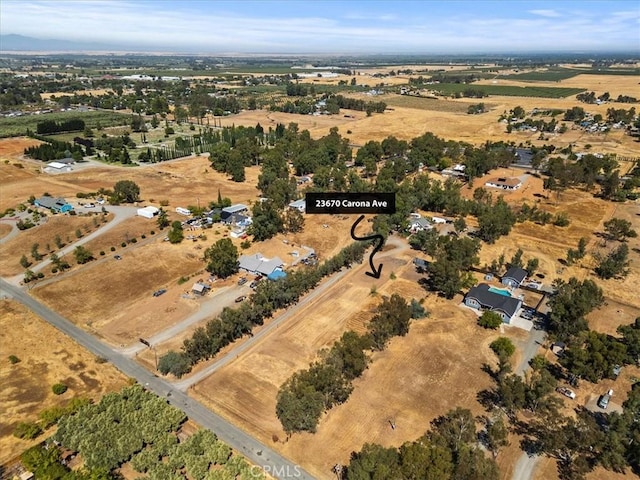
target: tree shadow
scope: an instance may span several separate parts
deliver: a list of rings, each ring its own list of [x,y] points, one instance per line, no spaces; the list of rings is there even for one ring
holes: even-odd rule
[[[487,412],[493,411],[495,407],[499,402],[499,397],[496,391],[491,389],[486,389],[478,392],[476,396],[477,401],[484,407]]]

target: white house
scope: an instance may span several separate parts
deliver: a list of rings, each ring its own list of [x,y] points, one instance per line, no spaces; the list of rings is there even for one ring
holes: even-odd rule
[[[522,186],[522,182],[519,178],[515,177],[508,178],[504,177],[499,178],[490,180],[485,183],[485,186],[495,188],[499,188],[512,191],[518,189]]]
[[[409,230],[413,233],[420,231],[427,230],[433,228],[433,226],[427,219],[423,218],[414,218],[410,220]]]

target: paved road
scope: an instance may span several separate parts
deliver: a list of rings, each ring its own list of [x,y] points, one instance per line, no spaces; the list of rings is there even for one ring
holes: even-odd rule
[[[167,398],[170,403],[181,410],[190,418],[203,427],[212,430],[223,441],[246,456],[251,462],[271,473],[277,479],[313,479],[313,477],[302,469],[208,409],[200,403],[174,387],[125,356],[111,348],[39,302],[20,289],[0,278],[0,296],[12,298],[21,303],[59,330],[96,355],[105,358],[126,375],[133,378],[157,395]]]

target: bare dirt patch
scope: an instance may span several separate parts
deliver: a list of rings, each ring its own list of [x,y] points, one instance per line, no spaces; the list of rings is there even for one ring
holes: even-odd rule
[[[39,412],[48,407],[66,404],[71,398],[84,396],[97,399],[107,392],[117,390],[126,384],[126,378],[109,364],[99,364],[95,357],[21,305],[7,300],[1,300],[0,305],[0,342],[3,354],[0,364],[0,383],[4,386],[0,390],[0,403],[4,412],[0,423],[0,465],[14,457],[37,441],[31,442],[20,440],[12,436],[15,426],[22,421],[36,421]],[[69,388],[65,394],[58,396],[53,394],[51,390],[52,384],[64,380]],[[21,361],[13,366],[7,359],[7,355],[16,355]]]

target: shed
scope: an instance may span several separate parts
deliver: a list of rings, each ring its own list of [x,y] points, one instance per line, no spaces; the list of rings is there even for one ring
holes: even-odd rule
[[[146,207],[137,209],[137,215],[146,218],[150,219],[154,217],[158,212],[158,208],[152,206],[148,206]]]
[[[306,209],[306,202],[304,199],[300,199],[293,202],[289,203],[289,208],[294,209],[296,209],[302,213],[305,213]]]
[[[192,286],[192,292],[201,296],[206,294],[209,289],[210,291],[210,286],[203,283],[197,282]]]
[[[501,283],[510,287],[517,288],[519,287],[528,275],[527,271],[521,268],[517,267],[511,267],[505,274],[501,279]]]

